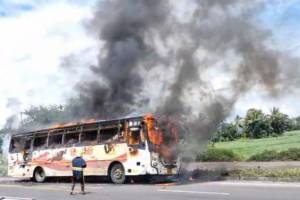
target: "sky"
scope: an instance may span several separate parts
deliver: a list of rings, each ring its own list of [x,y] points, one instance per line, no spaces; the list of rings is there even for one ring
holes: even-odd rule
[[[73,94],[73,87],[75,83],[84,78],[84,73],[80,76],[65,71],[61,66],[68,56],[76,54],[76,63],[73,65],[90,65],[97,62],[96,58],[99,42],[93,37],[87,33],[84,24],[92,16],[93,10],[96,0],[53,0],[49,1],[43,0],[0,0],[0,122],[0,128],[5,122],[6,118],[14,114],[19,113],[31,106],[40,105],[62,104]],[[267,6],[262,14],[258,18],[263,24],[274,32],[274,44],[278,49],[289,52],[294,55],[300,55],[300,7],[300,0],[267,0]],[[278,107],[284,112],[292,116],[300,116],[300,91],[274,99],[259,93],[257,88],[254,88],[239,100],[236,104],[232,112],[231,116],[240,115],[244,115],[247,109],[253,107],[260,108],[267,112],[273,107]]]

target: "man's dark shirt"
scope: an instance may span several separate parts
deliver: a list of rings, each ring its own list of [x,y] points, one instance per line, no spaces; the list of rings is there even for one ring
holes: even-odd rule
[[[82,179],[83,175],[83,168],[86,168],[86,163],[83,158],[79,157],[75,157],[72,161],[73,174],[73,178],[74,177],[78,180]]]

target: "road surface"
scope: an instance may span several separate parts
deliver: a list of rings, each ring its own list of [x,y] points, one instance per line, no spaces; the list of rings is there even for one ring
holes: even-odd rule
[[[87,183],[86,188],[87,194],[83,195],[79,193],[79,185],[75,188],[78,192],[71,196],[70,193],[69,195],[71,183],[55,183],[51,182],[40,184],[29,182],[15,182],[11,181],[1,182],[0,180],[0,199],[17,199],[28,200],[32,199],[41,200],[67,200],[71,199],[106,200],[165,200],[169,199],[174,200],[197,199],[206,200],[282,200],[291,200],[300,199],[300,183],[282,183],[260,182],[236,182],[230,181],[208,182],[196,183],[192,182],[185,184],[144,184],[134,184],[116,185],[104,183]]]

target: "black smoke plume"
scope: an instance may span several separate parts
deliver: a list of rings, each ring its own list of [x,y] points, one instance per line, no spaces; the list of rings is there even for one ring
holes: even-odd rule
[[[272,48],[273,33],[262,25],[258,17],[265,8],[266,1],[221,0],[196,0],[192,1],[142,0],[104,0],[97,4],[93,17],[87,24],[87,30],[100,39],[98,65],[88,67],[94,75],[88,80],[79,82],[76,88],[79,98],[80,106],[76,107],[76,116],[91,116],[105,118],[128,115],[136,113],[152,112],[159,115],[168,115],[184,123],[189,129],[192,140],[198,147],[200,142],[205,142],[210,135],[229,114],[238,98],[253,88],[259,88],[259,92],[276,97],[299,88],[299,66],[299,58],[294,58],[279,50]],[[213,79],[226,78],[224,86],[229,89],[221,90],[214,88]]]

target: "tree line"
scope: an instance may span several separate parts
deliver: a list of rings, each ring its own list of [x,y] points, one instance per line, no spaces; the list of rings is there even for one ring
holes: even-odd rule
[[[252,108],[247,111],[245,118],[238,116],[231,122],[224,122],[220,124],[218,129],[212,138],[212,142],[225,141],[230,141],[242,138],[261,138],[282,135],[285,131],[292,130],[300,130],[300,116],[292,119],[287,115],[283,113],[277,108],[272,109],[268,115],[259,109]],[[79,114],[74,112],[74,105],[69,105],[65,106],[59,105],[52,105],[50,106],[34,106],[22,112],[23,119],[18,126],[18,131],[25,131],[35,129],[55,123],[67,122],[74,120],[74,116],[79,116]],[[16,120],[16,116],[12,116],[7,119],[5,126],[0,129],[0,134],[7,133],[16,128],[14,126]],[[0,147],[2,143],[1,136],[0,138]]]
[[[261,110],[253,108],[249,109],[246,113],[245,117],[236,116],[232,122],[225,122],[221,123],[218,129],[212,138],[212,142],[225,141],[232,141],[241,138],[246,138],[253,139],[278,136],[282,135],[285,131],[296,130],[300,130],[300,116],[295,118],[291,118],[286,114],[280,112],[279,108],[273,107],[268,115]]]

